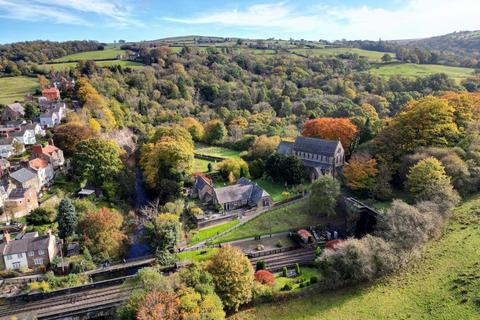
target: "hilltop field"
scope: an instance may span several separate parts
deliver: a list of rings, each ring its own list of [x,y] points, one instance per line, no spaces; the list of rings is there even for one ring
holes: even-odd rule
[[[414,261],[401,273],[374,284],[339,290],[328,293],[317,293],[312,290],[308,297],[296,298],[291,300],[257,306],[247,309],[232,317],[231,320],[273,319],[278,320],[364,320],[377,319],[382,320],[405,319],[461,319],[466,320],[480,319],[480,276],[479,272],[480,262],[480,196],[476,196],[457,207],[451,220],[448,224],[441,239],[429,243],[422,258]]]
[[[38,80],[34,77],[16,76],[18,77],[6,77],[0,78],[0,104],[8,104],[12,103],[16,101],[23,101],[25,95],[29,93],[34,93],[39,86]]]

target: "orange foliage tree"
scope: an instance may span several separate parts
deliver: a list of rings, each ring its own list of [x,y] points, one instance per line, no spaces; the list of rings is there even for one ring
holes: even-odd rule
[[[344,170],[343,174],[345,178],[346,185],[353,190],[360,191],[371,191],[375,185],[376,179],[378,172],[376,165],[376,160],[369,155],[365,153],[359,153],[352,156],[349,162],[345,164]]]
[[[180,301],[174,293],[157,291],[154,291],[147,294],[139,303],[137,311],[137,320],[155,320],[159,319],[166,320],[176,320],[180,319]]]
[[[275,281],[275,278],[273,274],[267,270],[259,270],[255,272],[254,276],[256,281],[262,284],[268,285],[270,286],[274,285]]]
[[[349,148],[358,131],[357,127],[352,123],[350,119],[344,118],[317,118],[306,122],[303,127],[302,136],[313,137],[330,140],[340,140],[344,148],[347,149]]]
[[[121,229],[123,222],[123,218],[121,214],[115,211],[112,211],[106,208],[102,208],[97,211],[91,211],[86,213],[79,222],[78,229],[83,245],[85,245],[93,255],[103,260],[108,260],[120,258],[127,236]]]

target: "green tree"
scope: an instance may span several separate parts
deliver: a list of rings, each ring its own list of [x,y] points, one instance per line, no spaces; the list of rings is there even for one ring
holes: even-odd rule
[[[37,106],[31,103],[27,103],[25,106],[25,118],[29,120],[33,120],[39,117],[40,113],[40,108]]]
[[[72,162],[72,166],[75,176],[80,179],[84,179],[91,182],[96,186],[101,186],[106,182],[112,181],[116,175],[123,169],[123,164],[120,158],[121,150],[115,142],[110,140],[106,140],[98,138],[81,141],[76,146],[76,152],[73,157]]]
[[[229,179],[229,176],[233,176],[233,180],[237,180],[241,177],[250,177],[248,164],[242,159],[238,158],[227,158],[218,164],[217,167],[220,173],[224,179]]]
[[[406,182],[407,189],[411,192],[417,201],[432,201],[438,203],[450,203],[455,204],[459,199],[458,194],[454,191],[449,177],[445,172],[445,170],[440,161],[433,157],[429,157],[420,161],[409,170]]]
[[[226,128],[224,124],[221,120],[217,119],[216,119],[209,121],[205,126],[204,141],[210,144],[220,144],[225,138],[227,134],[227,132]]]
[[[182,226],[177,215],[173,214],[159,214],[152,222],[148,222],[145,224],[147,241],[156,249],[158,254],[165,258],[165,255],[174,254],[181,237]]]
[[[58,211],[56,220],[58,224],[59,236],[63,239],[70,237],[74,234],[78,221],[78,217],[74,206],[72,202],[69,198],[65,198],[61,200],[61,201],[58,207]]]
[[[324,175],[314,182],[311,187],[311,191],[310,195],[308,199],[308,205],[311,210],[327,216],[335,215],[335,209],[340,192],[340,185],[338,181],[333,177],[328,175]]]
[[[254,284],[254,271],[252,265],[248,259],[239,248],[228,245],[219,250],[209,261],[207,267],[207,271],[212,275],[216,293],[217,293],[226,308],[232,310],[237,311],[241,305],[249,302],[252,298],[252,291]]]
[[[389,53],[385,53],[382,57],[381,59],[383,63],[384,62],[387,63],[392,61],[393,58],[392,57]]]

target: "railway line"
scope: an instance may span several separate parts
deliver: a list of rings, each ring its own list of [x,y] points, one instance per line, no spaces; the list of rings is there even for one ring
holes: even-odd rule
[[[108,280],[98,283],[66,289],[48,294],[43,298],[35,295],[26,295],[18,297],[14,299],[5,299],[0,302],[0,320],[9,320],[12,316],[16,316],[18,320],[36,319],[43,320],[69,318],[81,317],[88,318],[89,314],[101,314],[107,312],[112,312],[128,298],[131,292],[132,288],[122,283],[124,279],[131,277],[122,277],[116,279]],[[271,271],[279,271],[285,266],[289,267],[293,266],[297,263],[301,264],[308,263],[314,260],[315,256],[314,250],[309,248],[303,248],[262,256],[249,258],[253,266],[260,260],[267,262],[267,269]]]

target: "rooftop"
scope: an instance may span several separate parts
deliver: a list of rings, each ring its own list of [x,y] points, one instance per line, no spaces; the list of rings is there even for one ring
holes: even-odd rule
[[[37,174],[30,170],[26,168],[22,168],[12,173],[10,173],[10,177],[16,180],[21,183],[23,183],[29,181],[29,180],[37,178]]]

